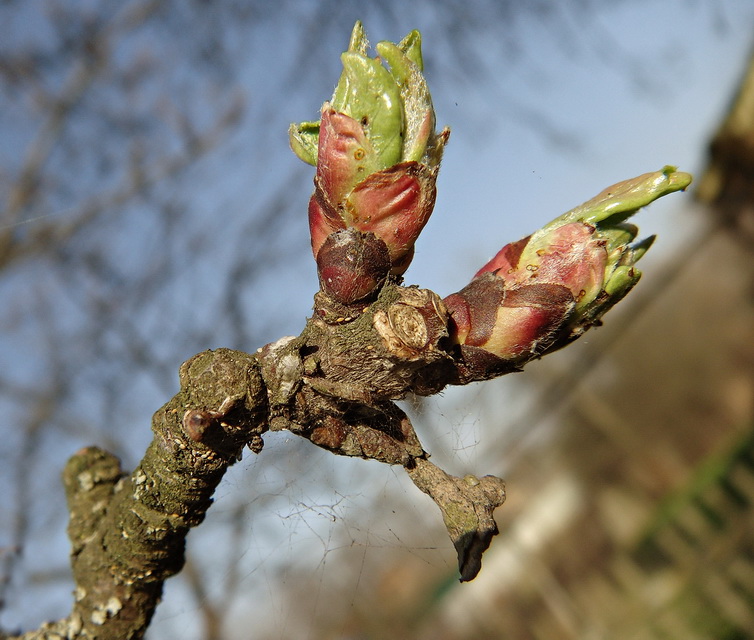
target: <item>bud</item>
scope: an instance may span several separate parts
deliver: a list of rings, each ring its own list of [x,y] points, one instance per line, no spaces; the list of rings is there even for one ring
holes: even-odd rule
[[[451,313],[451,331],[454,341],[459,344],[464,361],[463,381],[482,379],[518,369],[529,360],[560,348],[597,323],[604,313],[627,294],[642,275],[634,265],[642,257],[653,241],[653,237],[632,244],[639,229],[625,221],[639,209],[666,194],[685,189],[691,183],[691,176],[666,166],[662,171],[647,174],[613,185],[582,205],[564,214],[530,236],[505,246],[492,260],[479,270],[470,284],[443,300]]]
[[[450,131],[435,132],[435,117],[429,92],[422,74],[421,37],[417,31],[410,32],[399,44],[380,42],[376,47],[379,57],[367,57],[368,44],[361,22],[356,22],[348,49],[341,57],[344,69],[331,101],[323,104],[320,122],[291,125],[289,132],[292,150],[304,161],[316,165],[315,190],[309,205],[309,221],[313,253],[316,259],[329,234],[342,229],[353,229],[365,233],[373,233],[385,243],[388,249],[393,275],[402,275],[413,257],[414,243],[432,213],[436,195],[436,181],[443,149]]]
[[[338,231],[328,236],[317,255],[317,263],[321,289],[339,303],[347,305],[366,299],[376,292],[386,279],[390,268],[390,260],[386,244],[372,233],[365,234],[352,229]]]

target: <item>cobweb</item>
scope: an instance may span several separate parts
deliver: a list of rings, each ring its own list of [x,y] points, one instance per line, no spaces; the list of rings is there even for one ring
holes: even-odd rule
[[[252,627],[254,638],[305,638],[348,637],[349,625],[388,590],[414,589],[415,585],[457,581],[457,558],[435,505],[412,484],[402,469],[371,461],[336,456],[288,433],[267,434],[265,449],[258,457],[248,456],[230,472],[219,488],[206,522],[189,536],[189,564],[196,563],[204,581],[201,596],[182,573],[167,583],[165,600],[157,610],[149,638],[173,637],[180,631],[187,640],[205,638],[208,609],[221,614],[224,639],[247,638]],[[505,427],[505,416],[486,427],[481,410],[493,398],[511,408],[525,397],[516,384],[495,384],[448,390],[442,397],[413,398],[403,403],[433,460],[455,475],[499,473],[502,465],[484,451]]]

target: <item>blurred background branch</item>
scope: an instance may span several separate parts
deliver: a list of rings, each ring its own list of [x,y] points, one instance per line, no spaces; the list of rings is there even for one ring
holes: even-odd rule
[[[427,498],[416,496],[388,469],[333,457],[299,442],[270,439],[261,465],[247,460],[233,469],[203,527],[190,537],[188,571],[170,582],[152,637],[246,638],[252,619],[259,637],[498,637],[504,628],[511,638],[662,637],[744,637],[751,634],[752,548],[745,532],[751,523],[752,327],[751,227],[746,126],[727,138],[724,117],[748,59],[754,14],[748,2],[598,1],[359,3],[153,1],[78,3],[9,0],[0,4],[4,36],[0,48],[0,363],[0,483],[0,626],[32,628],[71,609],[61,471],[66,458],[84,444],[102,445],[133,467],[150,439],[149,416],[177,389],[176,366],[195,353],[218,345],[247,350],[301,329],[317,285],[304,219],[312,178],[287,149],[287,123],[317,116],[319,99],[338,80],[340,52],[357,17],[376,38],[396,39],[415,27],[424,33],[426,71],[441,124],[454,127],[439,184],[440,201],[407,278],[444,295],[459,288],[494,251],[617,180],[672,162],[701,176],[709,138],[720,128],[709,169],[736,186],[733,207],[722,186],[701,205],[656,209],[640,225],[660,238],[643,263],[645,276],[630,300],[585,341],[516,376],[409,405],[433,458],[454,473],[503,474],[510,497],[497,519],[502,532],[476,584],[454,586],[455,555]],[[394,513],[399,502],[416,515],[405,522]]]

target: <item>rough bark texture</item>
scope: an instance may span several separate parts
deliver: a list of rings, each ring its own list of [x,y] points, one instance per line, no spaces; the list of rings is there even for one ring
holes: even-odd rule
[[[98,448],[85,448],[70,458],[63,475],[70,514],[71,561],[75,583],[75,602],[70,616],[22,636],[0,637],[121,640],[142,638],[159,601],[165,580],[182,569],[187,531],[203,521],[214,491],[228,467],[240,458],[245,445],[259,454],[264,431],[286,429],[338,455],[363,457],[405,467],[414,483],[438,504],[459,558],[461,580],[470,580],[479,572],[482,554],[498,531],[491,513],[505,500],[504,482],[491,476],[454,478],[431,464],[406,415],[392,402],[411,393],[429,395],[458,380],[459,354],[448,350],[448,311],[434,292],[387,283],[373,303],[343,305],[320,293],[315,298],[315,312],[300,336],[283,338],[252,355],[227,349],[202,352],[180,367],[180,392],[153,415],[154,438],[140,464],[130,476],[123,473],[116,458]]]

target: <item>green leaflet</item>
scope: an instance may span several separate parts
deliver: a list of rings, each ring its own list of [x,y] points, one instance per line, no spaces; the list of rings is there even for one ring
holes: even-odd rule
[[[362,23],[356,21],[349,43],[348,50],[342,54],[343,71],[333,93],[331,105],[335,111],[346,114],[360,123],[375,153],[374,166],[385,169],[404,161],[428,162],[433,166],[439,164],[441,148],[447,139],[447,134],[439,137],[435,135],[435,119],[431,98],[422,71],[421,34],[412,30],[400,43],[380,42],[376,47],[379,57],[373,59],[367,55],[368,43]],[[316,165],[320,123],[306,122],[289,127],[290,146],[298,157],[309,164]]]
[[[363,23],[358,19],[354,25],[347,50],[353,52],[366,56],[368,49],[368,40],[363,25]]]
[[[356,53],[366,58],[368,49],[368,41],[361,21],[357,21],[354,25],[347,50],[350,53]],[[350,92],[349,79],[348,75],[344,69],[334,91],[331,101],[331,104],[337,109],[346,102],[347,96]]]
[[[390,73],[398,86],[403,104],[404,127],[401,158],[405,161],[421,161],[424,157],[430,137],[434,134],[435,123],[433,106],[428,88],[420,67],[400,46],[389,42],[381,42],[376,45],[376,50],[389,65]],[[421,40],[418,32],[412,32],[416,36],[411,40],[415,49],[410,52],[416,56],[416,49],[421,63]]]
[[[297,125],[292,123],[289,128],[289,139],[290,145],[295,154],[302,160],[308,164],[316,166],[318,153],[318,146],[320,122],[304,122]]]
[[[357,53],[346,52],[340,56],[344,67],[344,75],[347,80],[342,103],[335,102],[336,96],[334,96],[332,105],[335,110],[346,114],[361,123],[384,169],[401,161],[403,114],[400,91],[389,71],[376,59],[367,57]]]
[[[423,60],[421,46],[421,35],[419,31],[414,30],[407,34],[404,38],[398,45],[398,48],[418,67],[419,71],[423,71]]]
[[[631,265],[637,262],[647,252],[654,242],[656,238],[656,235],[651,235],[630,246],[630,257],[623,256],[621,260],[621,264]]]
[[[555,229],[569,223],[582,222],[597,227],[598,231],[608,242],[609,249],[616,246],[631,233],[633,225],[625,225],[624,221],[634,214],[641,208],[648,205],[660,197],[687,188],[692,180],[692,176],[684,172],[678,172],[674,166],[666,166],[660,171],[643,174],[637,177],[623,181],[609,187],[590,200],[556,218],[533,234],[527,246],[527,251],[535,249],[542,239]]]
[[[559,225],[569,222],[580,221],[597,226],[614,225],[624,221],[643,207],[663,196],[687,188],[692,180],[692,176],[684,172],[678,172],[674,166],[666,166],[660,171],[649,173],[616,184],[604,190],[592,199],[568,212],[552,223]]]
[[[625,249],[636,237],[639,231],[637,226],[629,223],[623,222],[605,229],[600,229],[600,236],[607,242],[606,247],[608,256],[617,251],[622,253]]]

